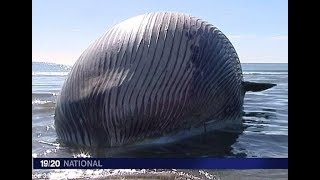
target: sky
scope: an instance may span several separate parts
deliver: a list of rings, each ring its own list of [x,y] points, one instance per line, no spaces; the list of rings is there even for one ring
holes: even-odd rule
[[[288,0],[111,0],[32,0],[32,61],[40,61],[71,65],[79,58],[81,54],[87,47],[104,33],[110,27],[124,20],[134,16],[150,12],[159,11],[174,11],[186,13],[200,18],[214,25],[227,36],[235,48],[242,63],[288,63]]]

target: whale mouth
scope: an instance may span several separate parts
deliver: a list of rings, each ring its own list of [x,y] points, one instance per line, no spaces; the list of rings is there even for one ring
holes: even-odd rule
[[[180,130],[176,132],[164,135],[164,136],[156,138],[150,138],[131,144],[116,147],[102,148],[97,147],[95,148],[90,147],[89,153],[92,157],[115,158],[156,158],[160,157],[165,158],[174,158],[201,157],[205,157],[209,154],[218,157],[224,157],[233,156],[231,145],[235,143],[239,136],[244,130],[243,123],[235,123],[231,119],[228,124],[216,122],[210,122],[205,126],[200,126],[188,129]],[[239,156],[244,157],[240,152]]]
[[[154,137],[146,138],[140,141],[137,141],[133,143],[119,146],[109,147],[91,146],[67,145],[68,149],[74,154],[82,158],[84,153],[86,156],[103,158],[112,157],[193,157],[192,153],[197,152],[203,148],[209,148],[211,153],[221,154],[221,149],[227,149],[222,151],[227,152],[229,148],[243,131],[244,129],[242,116],[238,119],[236,119],[214,120],[203,123],[197,126],[172,132],[159,137]],[[64,147],[64,143],[60,142],[60,146]],[[180,147],[180,146],[184,148],[177,151]]]
[[[160,137],[150,138],[145,139],[142,141],[137,142],[127,146],[135,146],[139,147],[155,145],[161,145],[173,143],[190,138],[201,135],[219,130],[220,131],[228,131],[241,132],[242,130],[242,118],[237,118],[239,119],[228,119],[221,121],[223,120],[213,120],[203,123],[202,124],[195,127],[188,128],[179,130],[174,132],[172,132]]]

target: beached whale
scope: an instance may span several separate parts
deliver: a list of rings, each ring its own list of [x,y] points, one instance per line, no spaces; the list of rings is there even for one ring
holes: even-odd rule
[[[55,128],[60,141],[70,145],[96,147],[113,147],[137,143],[147,139],[151,139],[164,136],[188,129],[200,127],[209,122],[218,123],[220,128],[240,118],[242,114],[244,94],[248,91],[261,91],[275,86],[276,84],[244,82],[240,62],[234,47],[224,34],[214,26],[198,18],[186,14],[170,12],[159,12],[145,14],[128,19],[113,26],[85,50],[74,65],[63,86],[55,108]]]

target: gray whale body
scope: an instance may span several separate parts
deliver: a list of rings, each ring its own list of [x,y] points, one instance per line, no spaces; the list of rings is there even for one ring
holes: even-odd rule
[[[244,82],[240,62],[234,47],[224,34],[214,26],[198,18],[186,14],[171,12],[158,12],[145,14],[128,19],[110,28],[99,38],[84,51],[72,68],[63,86],[55,108],[55,127],[59,140],[68,145],[95,147],[113,147],[131,144],[147,139],[158,137],[192,127],[198,127],[207,122],[221,122],[236,119],[242,116],[243,100],[246,91],[261,91],[275,86],[276,84]]]

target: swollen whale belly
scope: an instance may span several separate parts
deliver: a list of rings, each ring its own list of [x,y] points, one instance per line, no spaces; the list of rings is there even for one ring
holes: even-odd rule
[[[214,26],[200,19],[182,13],[166,12],[146,14],[131,18],[117,24],[109,29],[83,52],[73,67],[64,84],[57,102],[55,112],[55,126],[59,139],[66,144],[81,146],[97,146],[112,147],[140,142],[146,139],[164,136],[189,128],[198,127],[209,121],[223,122],[232,119],[240,119],[245,91],[259,91],[275,86],[271,84],[252,83],[243,81],[241,66],[235,50],[230,42],[224,34]]]

